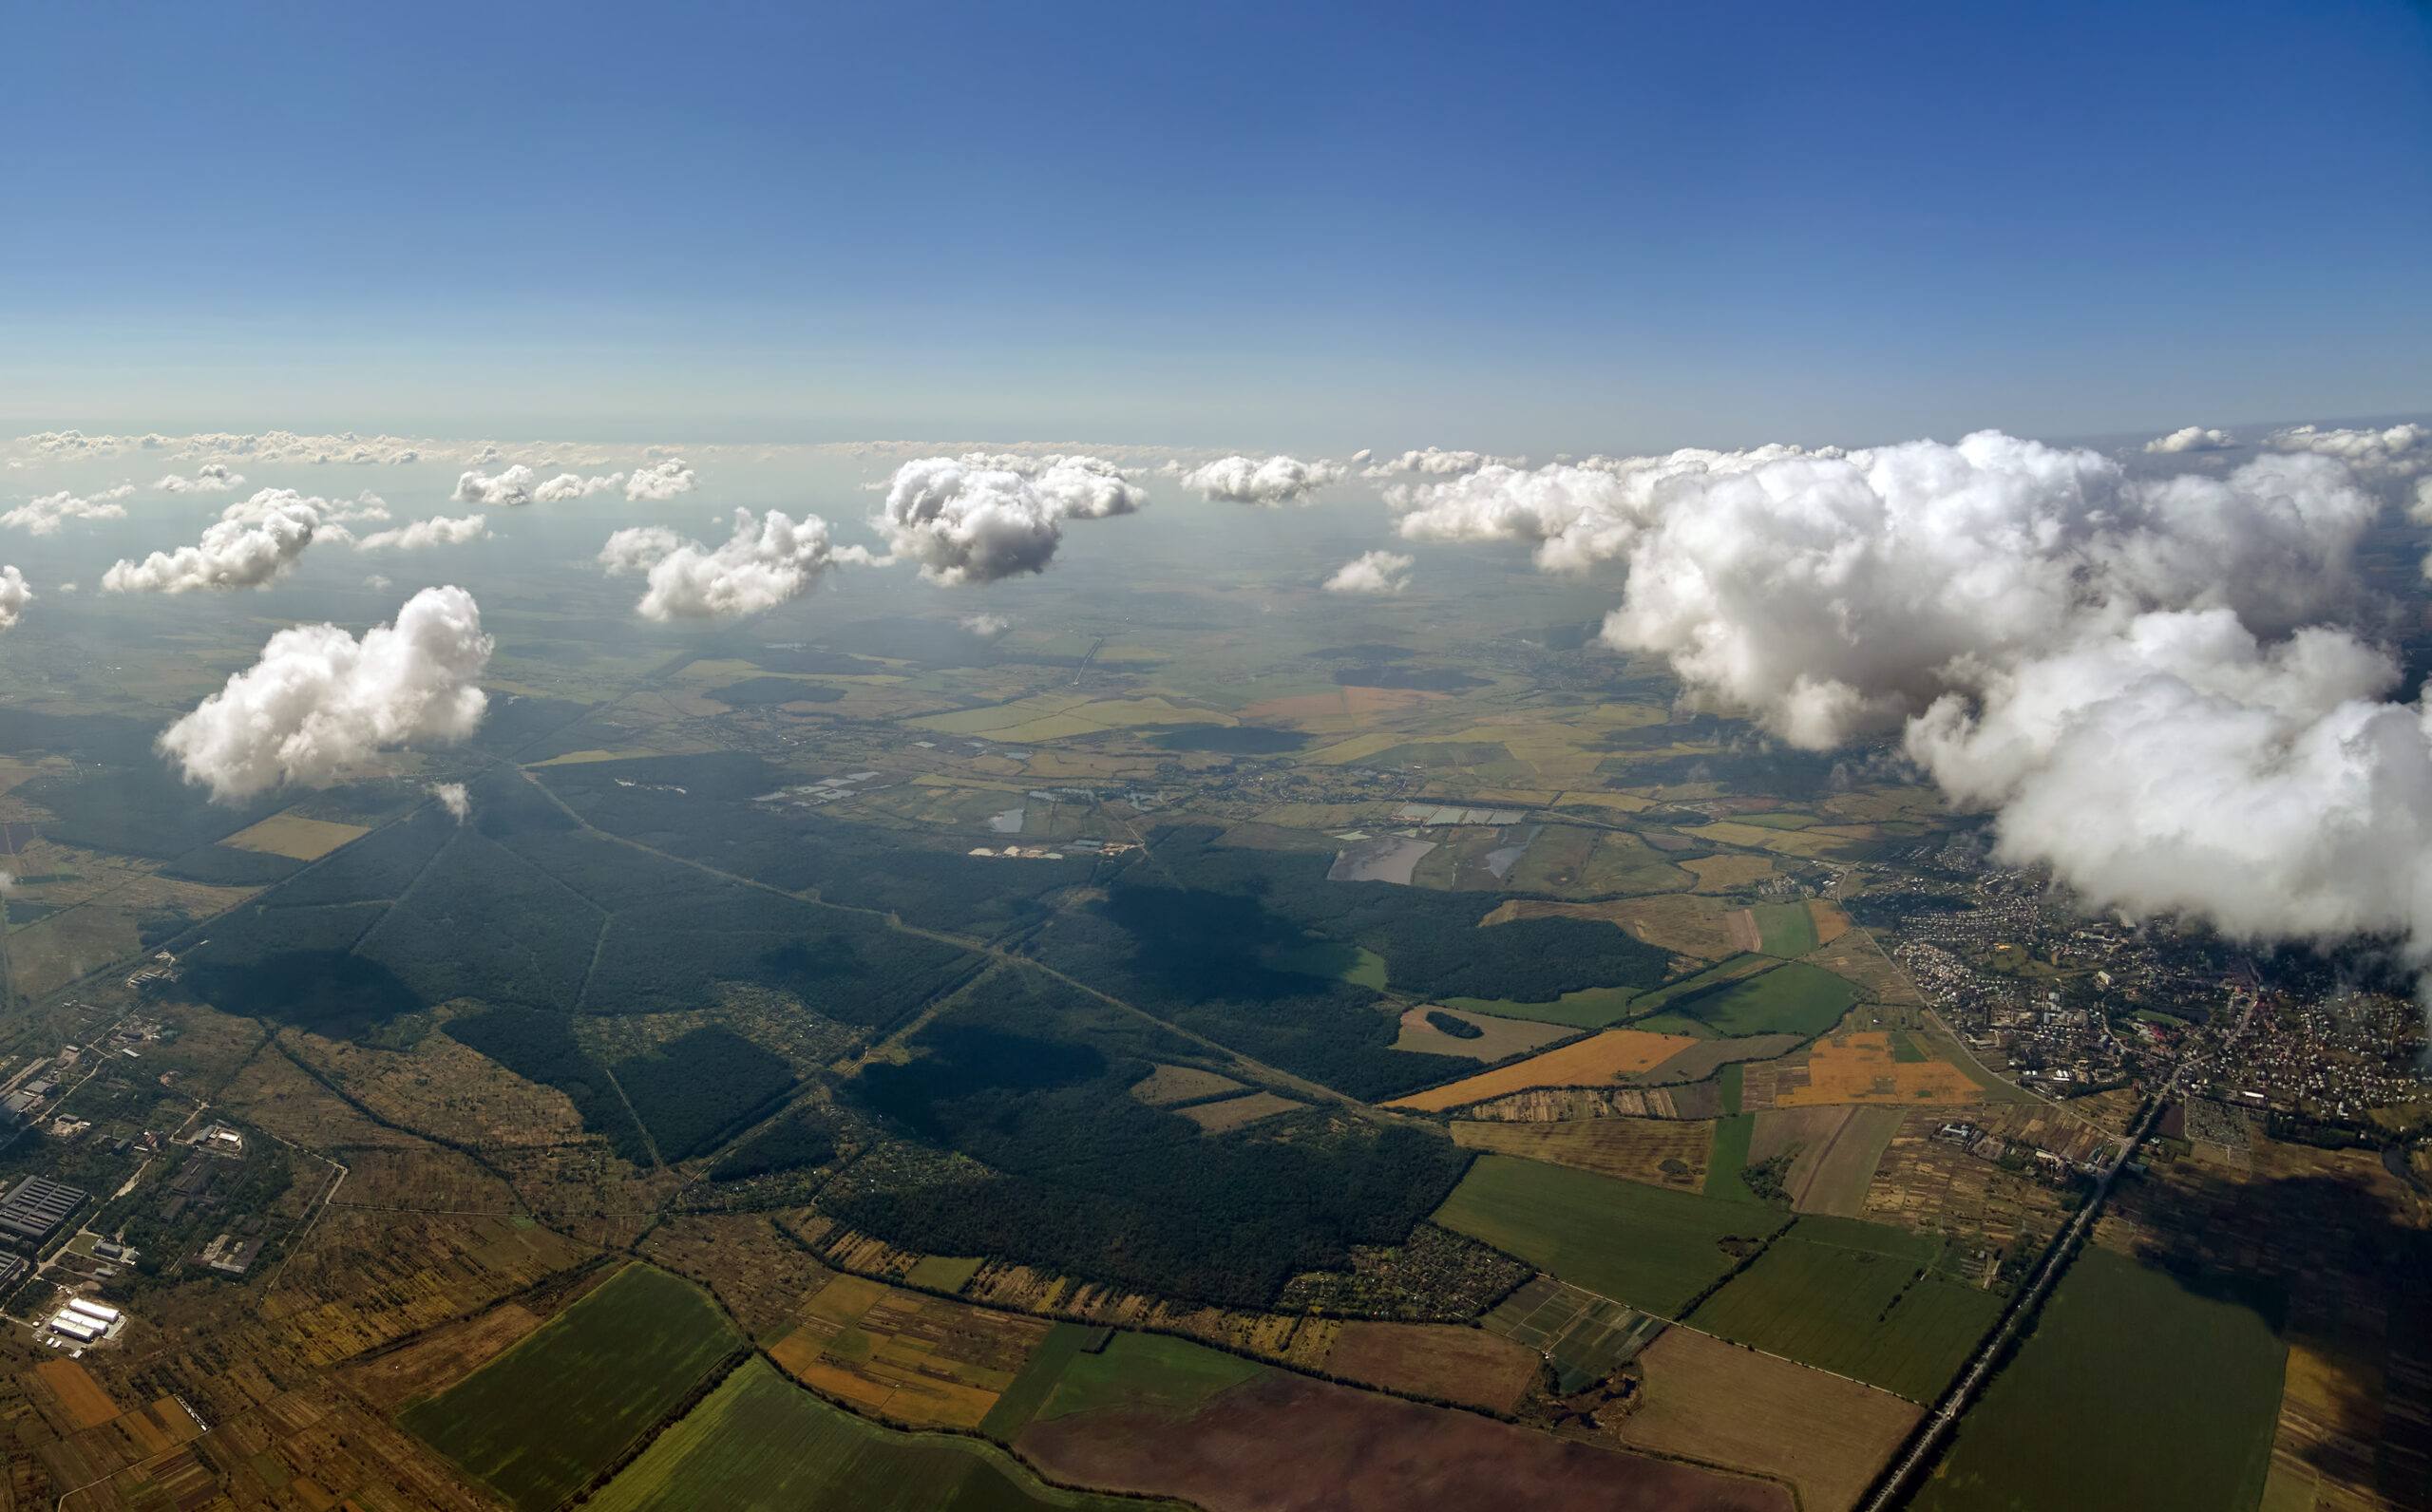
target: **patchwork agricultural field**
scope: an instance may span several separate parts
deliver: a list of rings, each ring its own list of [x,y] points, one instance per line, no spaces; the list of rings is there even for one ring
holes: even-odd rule
[[[2064,1276],[2032,1332],[1960,1427],[1952,1449],[1913,1499],[1919,1512],[2006,1512],[2021,1505],[2065,1506],[2095,1512],[2204,1512],[2257,1506],[2267,1478],[2286,1351],[2265,1320],[2244,1307],[2190,1294],[2171,1277],[2106,1249],[2089,1246]]]
[[[688,1399],[713,1372],[735,1358],[744,1342],[705,1294],[675,1276],[645,1265],[632,1265],[458,1384],[402,1409],[397,1421],[522,1512],[548,1512],[608,1469]]]
[[[607,1512],[682,1512],[708,1506],[755,1512],[1025,1512],[1033,1508],[1100,1512],[1141,1506],[1179,1508],[1179,1503],[1114,1498],[1051,1488],[1012,1457],[977,1439],[893,1431],[829,1406],[757,1359],[747,1362],[584,1504]]]
[[[1483,1155],[1435,1215],[1434,1221],[1504,1250],[1589,1292],[1661,1316],[1672,1316],[1789,1221],[1789,1216],[1757,1205],[1723,1201],[1509,1156]]]
[[[1666,1030],[1694,1025],[1722,1038],[1780,1032],[1808,1037],[1822,1033],[1839,1021],[1858,995],[1856,986],[1822,969],[1797,961],[1787,961],[1758,973],[1715,988],[1672,996],[1659,1013],[1640,1021],[1642,1028]]]
[[[1698,1309],[1688,1320],[1700,1330],[1863,1381],[1923,1405],[1932,1403],[1999,1314],[2003,1298],[1940,1275],[1943,1245],[1902,1231],[1841,1219],[1803,1217]]]
[[[795,1319],[763,1340],[769,1358],[792,1377],[829,1397],[850,1402],[898,1424],[976,1429],[997,1406],[1049,1332],[1046,1321],[965,1305],[892,1288],[863,1276],[838,1276],[805,1300]],[[977,1262],[954,1262],[963,1283],[978,1268]]]
[[[1534,1160],[1655,1185],[1695,1191],[1702,1188],[1715,1128],[1713,1121],[1659,1119],[1613,1116],[1540,1122],[1456,1120],[1450,1125],[1454,1138],[1462,1147]]]

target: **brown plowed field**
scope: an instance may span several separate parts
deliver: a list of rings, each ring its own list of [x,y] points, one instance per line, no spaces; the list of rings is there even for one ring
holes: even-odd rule
[[[1178,1422],[1139,1410],[1084,1412],[1028,1427],[1016,1443],[1022,1455],[1054,1480],[1112,1490],[1182,1497],[1214,1512],[1473,1512],[1480,1507],[1545,1507],[1575,1512],[1792,1512],[1793,1499],[1782,1486],[1572,1443],[1466,1412],[1425,1407],[1277,1370],[1221,1393],[1193,1415]]]
[[[1476,1328],[1452,1325],[1354,1321],[1343,1324],[1320,1368],[1329,1374],[1399,1392],[1510,1411],[1535,1377],[1543,1363],[1536,1351]]]
[[[1448,1109],[1535,1087],[1604,1086],[1612,1084],[1619,1075],[1646,1071],[1698,1042],[1689,1037],[1628,1030],[1607,1030],[1522,1062],[1400,1099],[1386,1106],[1432,1111]]]
[[[1847,1512],[1917,1421],[1921,1409],[1897,1397],[1847,1379],[1677,1327],[1666,1330],[1639,1358],[1645,1374],[1644,1402],[1619,1426],[1623,1442],[1657,1452],[1682,1455],[1796,1482],[1810,1512]]]
[[[1456,1143],[1464,1147],[1539,1160],[1656,1185],[1667,1185],[1690,1191],[1701,1190],[1714,1128],[1712,1122],[1606,1117],[1543,1123],[1455,1121],[1450,1127]],[[1679,1162],[1684,1170],[1669,1174],[1661,1167],[1665,1159]]]

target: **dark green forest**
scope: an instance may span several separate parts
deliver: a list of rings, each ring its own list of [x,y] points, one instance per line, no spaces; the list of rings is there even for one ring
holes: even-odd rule
[[[1323,1112],[1284,1119],[1229,1135],[1205,1136],[1190,1120],[1130,1098],[1127,1088],[1150,1069],[1139,1050],[1176,1055],[1192,1047],[1160,1031],[1117,1031],[1067,988],[1032,976],[936,1019],[913,1038],[916,1054],[906,1065],[872,1064],[846,1093],[892,1127],[968,1155],[1001,1174],[904,1190],[860,1190],[829,1202],[842,1219],[884,1238],[937,1253],[998,1255],[1075,1275],[1226,1305],[1263,1306],[1294,1273],[1342,1266],[1352,1244],[1396,1244],[1452,1190],[1472,1157],[1434,1131],[1403,1125],[1334,1129]]]

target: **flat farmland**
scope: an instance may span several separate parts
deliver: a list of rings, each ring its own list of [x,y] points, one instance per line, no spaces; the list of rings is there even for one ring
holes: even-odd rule
[[[1764,954],[1789,958],[1804,955],[1822,944],[1816,923],[1807,902],[1799,902],[1756,905],[1750,912],[1759,936],[1758,949]]]
[[[607,1512],[685,1512],[705,1506],[746,1512],[929,1512],[933,1509],[1004,1512],[1062,1508],[1112,1512],[1143,1503],[1049,1487],[1004,1452],[975,1439],[899,1432],[861,1420],[795,1387],[763,1361],[749,1360],[584,1505]]]
[[[1837,1023],[1857,996],[1857,987],[1839,976],[1802,962],[1791,961],[1712,993],[1674,1001],[1668,1011],[1701,1022],[1719,1035],[1730,1037],[1769,1033],[1820,1034]]]
[[[1667,1317],[1736,1263],[1724,1240],[1756,1240],[1777,1231],[1789,1220],[1770,1208],[1723,1201],[1507,1156],[1481,1156],[1434,1218],[1434,1221],[1508,1252],[1587,1291]]]
[[[1698,1309],[1692,1322],[1700,1330],[1857,1379],[1923,1404],[1933,1402],[2000,1313],[2000,1297],[1931,1274],[1941,1244],[1902,1231],[1836,1219],[1806,1219]]]
[[[1396,1100],[1386,1106],[1428,1111],[1439,1111],[1537,1087],[1607,1086],[1623,1076],[1649,1070],[1694,1043],[1687,1037],[1622,1030],[1602,1032],[1519,1063]]]
[[[1076,1413],[1029,1426],[1015,1445],[1025,1459],[1057,1481],[1142,1494],[1183,1498],[1210,1512],[1471,1512],[1486,1506],[1534,1506],[1572,1512],[1792,1512],[1793,1499],[1781,1486],[1552,1437],[1469,1412],[1432,1408],[1278,1370],[1218,1395],[1184,1418],[1120,1409]]]
[[[1542,1361],[1536,1351],[1476,1328],[1449,1325],[1354,1321],[1343,1324],[1320,1368],[1331,1375],[1393,1391],[1509,1411],[1519,1400],[1538,1372]]]
[[[522,1512],[546,1512],[614,1464],[693,1391],[704,1376],[744,1344],[705,1293],[664,1272],[638,1263],[624,1270],[457,1385],[399,1412],[398,1422]]]
[[[1702,1081],[1729,1064],[1768,1059],[1787,1053],[1803,1043],[1804,1035],[1778,1033],[1698,1041],[1643,1075],[1644,1083],[1685,1083]]]
[[[1834,1034],[1818,1042],[1809,1054],[1806,1086],[1777,1089],[1775,1105],[1781,1106],[1836,1103],[1918,1104],[1960,1104],[1977,1102],[1984,1095],[1976,1082],[1956,1065],[1944,1060],[1905,1060],[1900,1057],[1890,1030],[1870,1030]],[[1783,970],[1802,969],[1798,962]]]
[[[2214,1512],[2256,1506],[2266,1480],[2283,1380],[2285,1351],[2263,1319],[2249,1310],[2188,1293],[2168,1276],[2103,1248],[2090,1247],[2072,1265],[2013,1361],[1961,1421],[1954,1445],[1910,1503],[1920,1512],[2007,1512],[2022,1506],[2072,1508],[2074,1512]]]
[[[1234,1098],[1192,1105],[1176,1111],[1198,1125],[1204,1133],[1223,1133],[1307,1105],[1262,1090]]]
[[[1532,1050],[1572,1032],[1566,1026],[1476,1012],[1464,1012],[1449,1006],[1416,1005],[1403,1012],[1393,1049],[1464,1058],[1486,1064]],[[1481,1030],[1475,1038],[1457,1037],[1437,1029],[1429,1021],[1429,1012],[1441,1012]]]
[[[314,860],[370,832],[362,826],[308,818],[293,813],[284,813],[269,818],[218,841],[228,846],[301,860]]]
[[[1446,998],[1445,1007],[1459,1011],[1581,1029],[1602,1029],[1627,1016],[1637,994],[1628,988],[1591,988],[1567,993],[1556,999],[1542,1002],[1460,997]]]
[[[1625,1445],[1787,1480],[1798,1485],[1802,1506],[1814,1512],[1844,1512],[1852,1507],[1924,1412],[1916,1406],[1863,1385],[1681,1328],[1669,1329],[1638,1357],[1644,1375],[1643,1402],[1621,1425],[1618,1435]]]
[[[835,1277],[804,1303],[794,1324],[770,1338],[768,1355],[789,1375],[824,1392],[916,1427],[977,1428],[1013,1384],[1050,1330],[1045,1321],[897,1290],[863,1276]]]
[[[1454,1139],[1464,1147],[1536,1160],[1631,1181],[1692,1191],[1701,1188],[1715,1127],[1711,1121],[1603,1117],[1542,1123],[1515,1123],[1457,1120],[1450,1125]]]
[[[1768,1109],[1757,1113],[1749,1160],[1759,1163],[1786,1153],[1796,1152],[1782,1182],[1796,1211],[1855,1219],[1863,1215],[1869,1187],[1886,1148],[1902,1125],[1904,1112],[1892,1108],[1842,1106],[1815,1106]]]

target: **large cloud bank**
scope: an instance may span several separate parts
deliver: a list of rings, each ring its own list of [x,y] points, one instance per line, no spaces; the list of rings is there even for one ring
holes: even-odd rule
[[[774,509],[756,521],[748,510],[736,510],[733,534],[714,550],[661,526],[632,527],[613,533],[598,557],[611,576],[636,570],[645,574],[646,589],[636,612],[651,619],[730,617],[758,613],[792,599],[813,588],[830,566],[841,561],[869,561],[865,548],[832,546],[826,521],[814,515],[798,521]]]
[[[1182,484],[1212,500],[1273,507],[1290,501],[1309,502],[1317,490],[1343,480],[1347,471],[1341,463],[1324,460],[1305,463],[1288,456],[1278,455],[1260,461],[1237,454],[1214,461],[1182,475]]]
[[[1065,521],[1132,514],[1147,502],[1147,494],[1103,459],[1074,456],[1033,458],[973,456],[906,462],[893,476],[884,504],[871,522],[890,545],[889,560],[914,560],[924,577],[944,584],[982,583],[1044,570],[1056,553]]]
[[[2220,478],[2133,479],[2102,456],[1982,432],[1952,445],[1923,442],[1844,454],[1776,448],[1477,471],[1389,491],[1409,539],[1529,541],[1548,570],[1625,564],[1627,585],[1603,633],[1615,648],[1664,655],[1700,705],[1744,714],[1777,739],[1810,750],[1890,734],[1958,801],[1995,807],[2001,856],[2046,866],[2091,902],[2140,916],[2183,910],[2244,936],[2327,940],[2365,930],[2405,937],[2416,959],[2432,959],[2432,731],[2425,708],[2382,701],[2400,676],[2391,657],[2341,622],[2362,607],[2350,556],[2382,506],[2350,470],[2346,441],[2283,446]],[[2417,443],[2379,432],[2354,460],[2389,468]]]
[[[401,608],[393,624],[373,626],[359,639],[330,624],[297,626],[272,635],[256,665],[232,676],[225,686],[163,732],[159,744],[190,782],[209,787],[214,801],[236,803],[284,782],[324,782],[380,750],[411,744],[447,744],[469,737],[482,718],[487,699],[477,684],[493,652],[472,595],[456,586],[422,590]]]

